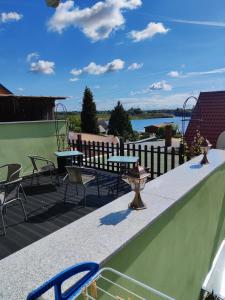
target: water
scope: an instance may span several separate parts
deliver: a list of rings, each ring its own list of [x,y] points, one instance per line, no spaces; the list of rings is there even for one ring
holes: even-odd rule
[[[145,126],[162,124],[163,123],[173,123],[177,125],[178,125],[179,131],[182,132],[182,117],[175,117],[171,118],[161,118],[149,119],[145,119],[131,120],[132,126],[134,131],[144,132],[144,128]],[[187,127],[188,123],[188,122],[189,121],[185,122],[185,127]]]

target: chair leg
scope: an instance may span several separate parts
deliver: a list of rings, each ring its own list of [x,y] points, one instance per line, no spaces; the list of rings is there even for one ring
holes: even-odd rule
[[[4,235],[6,235],[6,231],[4,219],[3,214],[3,208],[5,207],[1,207],[0,211],[2,220],[2,223]]]
[[[56,183],[59,187],[60,185],[60,178],[58,173],[56,172],[58,171],[54,171],[57,173],[55,173]]]
[[[85,186],[83,186],[84,192],[84,207],[86,207],[86,190]]]
[[[98,193],[98,198],[100,198],[100,191],[98,178],[96,179],[97,183],[97,187]]]
[[[50,171],[50,175],[52,184],[54,184],[53,180],[52,171]]]
[[[39,173],[36,173],[37,179],[37,184],[40,185],[40,182]]]
[[[27,216],[25,208],[23,202],[21,198],[18,198],[19,202],[20,201],[23,212],[25,217],[25,221],[27,221]]]
[[[24,190],[22,185],[20,185],[20,188],[21,190],[26,203],[28,202],[27,199],[27,197]]]
[[[31,187],[33,185],[34,175],[34,171],[33,169],[31,181]]]
[[[66,183],[64,194],[64,205],[66,203],[66,199],[67,191],[69,183]]]

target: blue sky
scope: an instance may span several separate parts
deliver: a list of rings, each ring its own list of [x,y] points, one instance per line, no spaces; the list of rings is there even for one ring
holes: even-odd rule
[[[191,0],[187,1],[173,0],[104,0],[100,1],[70,0],[62,0],[60,5],[56,10],[45,6],[45,0],[0,0],[0,82],[16,94],[33,95],[53,95],[68,96],[72,97],[64,102],[69,110],[80,110],[84,86],[90,87],[93,92],[98,110],[111,109],[119,99],[127,109],[132,106],[147,109],[174,108],[180,106],[189,95],[198,95],[199,91],[225,90],[225,5],[224,0]]]

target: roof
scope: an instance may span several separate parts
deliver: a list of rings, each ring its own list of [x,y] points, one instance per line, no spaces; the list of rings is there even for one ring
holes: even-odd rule
[[[4,86],[1,84],[0,85],[0,94],[7,95],[12,95],[13,93]]]
[[[202,136],[203,136],[209,140],[213,147],[216,147],[216,143],[219,136],[221,132],[225,131],[225,91],[218,91],[214,92],[201,92],[198,99],[197,103],[193,111],[191,119],[188,126],[185,134],[185,138],[188,144],[192,143],[197,129],[199,130]]]
[[[26,96],[22,95],[6,94],[1,94],[1,89],[0,91],[0,100],[16,99],[19,100],[50,100],[50,99],[55,100],[63,100],[68,98],[69,97],[63,96]]]
[[[75,142],[78,138],[78,134],[79,136],[80,134],[82,142],[83,141],[89,142],[100,142],[117,144],[119,143],[119,138],[115,136],[111,135],[107,135],[105,136],[93,134],[87,133],[82,133],[74,132],[70,131],[69,134],[69,140],[74,140]]]

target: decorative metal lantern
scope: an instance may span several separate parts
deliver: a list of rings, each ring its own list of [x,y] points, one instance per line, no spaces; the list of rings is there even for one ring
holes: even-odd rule
[[[56,8],[58,6],[60,2],[60,0],[46,0],[46,4],[50,7]]]
[[[209,150],[211,146],[211,145],[208,140],[204,138],[200,146],[202,154],[203,154],[203,157],[200,163],[203,165],[204,164],[208,164],[209,162],[207,156]]]
[[[144,167],[141,166],[137,164],[134,168],[130,169],[128,173],[128,181],[131,187],[131,188],[135,193],[135,195],[133,201],[129,204],[129,208],[131,208],[137,210],[145,209],[147,207],[146,206],[142,200],[141,198],[140,191],[144,189],[147,179],[147,178],[150,174],[145,171]]]

